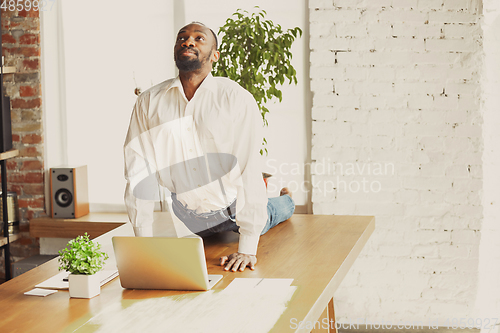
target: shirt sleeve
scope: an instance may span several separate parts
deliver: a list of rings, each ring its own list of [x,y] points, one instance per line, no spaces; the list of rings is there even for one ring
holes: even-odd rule
[[[240,181],[236,182],[237,192],[236,222],[240,228],[239,248],[238,252],[247,254],[256,255],[260,234],[264,227],[267,221],[267,197],[265,185],[262,176],[262,157],[259,153],[263,136],[263,124],[259,108],[252,95],[245,90],[244,98],[238,97],[239,103],[236,112],[236,117],[233,135],[234,135],[233,155],[237,157],[237,165],[241,173]]]
[[[134,193],[134,188],[151,175],[151,166],[147,158],[145,151],[143,138],[147,135],[148,126],[147,125],[147,114],[148,102],[143,93],[137,100],[133,110],[124,146],[124,173],[126,181],[126,187],[124,197],[126,207],[128,215],[136,236],[148,237],[152,237],[153,231],[153,222],[154,200],[140,199]]]

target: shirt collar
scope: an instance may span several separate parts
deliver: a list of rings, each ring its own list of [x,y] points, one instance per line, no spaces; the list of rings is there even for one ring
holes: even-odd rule
[[[209,73],[198,88],[198,90],[202,89],[206,89],[210,91],[215,93],[217,89],[216,81],[215,80],[211,73]],[[167,90],[167,91],[171,89],[172,88],[176,87],[181,91],[183,91],[183,89],[181,81],[179,76],[177,76]]]

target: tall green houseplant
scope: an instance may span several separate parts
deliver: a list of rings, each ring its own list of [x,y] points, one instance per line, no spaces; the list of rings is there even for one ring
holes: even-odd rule
[[[282,102],[282,92],[278,89],[279,85],[283,85],[287,78],[290,85],[293,81],[297,85],[296,71],[291,64],[292,55],[291,50],[292,44],[296,37],[302,35],[302,30],[297,27],[284,31],[280,25],[265,19],[266,11],[262,10],[256,13],[250,13],[245,10],[238,9],[217,32],[222,36],[219,49],[221,57],[214,67],[214,76],[224,76],[236,81],[253,95],[261,112],[264,125],[268,125],[266,114],[270,111],[265,106],[266,102],[274,98]],[[261,154],[268,151],[265,147],[260,150]],[[263,138],[263,145],[268,142]]]

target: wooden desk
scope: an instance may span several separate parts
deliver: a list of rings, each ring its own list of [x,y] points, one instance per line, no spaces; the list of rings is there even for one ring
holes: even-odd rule
[[[294,278],[292,286],[298,286],[287,308],[273,328],[273,332],[291,332],[291,320],[314,322],[318,319],[331,300],[336,290],[359,254],[375,227],[374,217],[345,216],[295,215],[291,219],[270,230],[267,234],[261,237],[258,253],[258,263],[254,271],[248,270],[236,273],[223,271],[219,264],[219,257],[237,251],[238,235],[232,232],[219,234],[205,240],[205,249],[209,274],[221,274],[225,277],[213,289],[224,289],[235,277],[244,278]],[[57,273],[57,258],[0,286],[0,332],[60,332],[86,317],[96,314],[107,307],[118,304],[124,299],[140,299],[175,295],[187,292],[167,291],[124,290],[120,285],[118,278],[104,286],[101,291],[101,295],[89,300],[83,299],[70,299],[67,291],[60,291],[44,298],[23,295],[24,292],[30,290],[37,284]],[[113,235],[132,233],[129,223],[98,238],[105,250],[110,249],[110,240]],[[306,332],[306,329],[297,329],[296,332]]]

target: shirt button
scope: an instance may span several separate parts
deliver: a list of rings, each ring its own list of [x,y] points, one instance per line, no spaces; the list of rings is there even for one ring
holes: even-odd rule
[[[189,127],[188,126],[187,131],[190,131],[192,129]]]
[[[196,186],[201,187],[201,185],[199,184]]]
[[[192,152],[194,150],[190,149],[189,148],[189,152]]]
[[[196,168],[193,168],[194,171],[196,171]]]

